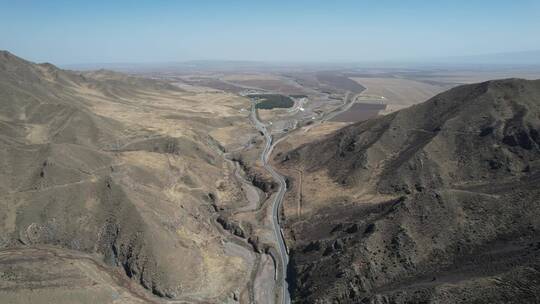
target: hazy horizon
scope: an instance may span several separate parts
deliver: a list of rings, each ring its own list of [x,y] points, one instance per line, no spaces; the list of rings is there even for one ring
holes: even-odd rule
[[[537,33],[540,26],[540,3],[536,1],[459,1],[446,4],[438,3],[383,1],[377,3],[305,1],[264,3],[244,1],[221,2],[217,1],[142,1],[132,4],[127,1],[117,1],[112,4],[97,0],[91,3],[60,1],[23,1],[16,3],[0,2],[0,48],[33,61],[67,65],[111,63],[152,63],[202,61],[311,62],[431,61],[444,58],[470,57],[518,52],[540,53],[540,40]],[[528,59],[515,58],[522,63],[536,62],[540,56],[535,54]]]

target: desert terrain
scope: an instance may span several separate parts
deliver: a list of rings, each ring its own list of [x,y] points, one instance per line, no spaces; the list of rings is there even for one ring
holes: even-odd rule
[[[34,64],[3,51],[0,57],[2,170],[0,176],[2,190],[1,239],[3,257],[1,299],[20,299],[25,304],[42,297],[48,301],[63,299],[67,304],[74,296],[88,302],[131,303],[131,298],[162,303],[163,299],[222,303],[252,298],[251,277],[260,259],[247,241],[224,229],[228,222],[218,220],[223,212],[244,208],[251,204],[248,197],[253,189],[240,187],[239,168],[224,156],[225,149],[232,150],[242,146],[257,134],[242,109],[249,107],[250,101],[237,95],[209,90],[189,90],[160,81],[128,76],[110,71],[76,72],[61,70],[49,64]],[[50,274],[52,263],[65,264],[65,260],[73,265]],[[44,272],[44,277],[36,277],[29,272]],[[82,275],[77,269],[88,269]]]
[[[424,103],[377,118],[353,124],[299,145],[283,142],[283,147],[274,157],[275,166],[291,178],[290,189],[284,204],[290,252],[289,276],[292,301],[298,303],[534,303],[539,299],[539,255],[537,233],[540,223],[538,219],[537,167],[539,158],[538,113],[540,82],[515,79],[507,79],[457,87],[436,96]]]
[[[64,70],[50,64],[34,64],[3,50],[0,54],[0,190],[0,300],[11,303],[124,303],[286,303],[290,300],[301,303],[354,299],[380,294],[390,300],[402,289],[403,259],[413,251],[407,248],[399,259],[376,253],[396,233],[399,247],[406,236],[400,229],[419,229],[418,218],[412,216],[410,226],[370,226],[375,219],[384,220],[398,204],[416,199],[432,203],[421,190],[436,187],[412,182],[415,175],[396,165],[404,181],[395,182],[386,164],[417,156],[395,148],[396,135],[404,146],[433,139],[430,153],[438,163],[445,158],[441,151],[460,140],[421,137],[435,131],[423,126],[408,125],[427,117],[397,119],[427,106],[414,106],[440,93],[463,83],[515,71],[412,70],[330,69],[311,67],[263,67],[185,69],[129,69],[129,74],[104,70],[81,71]],[[510,151],[494,157],[492,166],[511,169],[514,179],[534,177],[534,148],[525,149],[522,160],[510,160]],[[479,205],[487,198],[511,199],[503,194],[485,190],[480,180],[471,179],[467,185],[456,184],[442,190],[468,197]],[[534,277],[532,269],[513,269],[504,257],[501,266],[473,281],[489,291],[488,279],[521,274]],[[333,273],[352,260],[362,282],[347,290],[343,282],[352,278],[352,273]],[[468,175],[445,164],[439,173],[442,180]],[[424,282],[432,272],[414,272],[416,284],[439,288],[439,284]],[[352,248],[361,248],[364,236],[370,234],[369,245],[361,259],[352,254]],[[423,247],[427,240],[422,239],[416,268],[436,247]],[[380,139],[376,136],[394,122],[401,133]],[[443,274],[446,282],[473,272],[460,269]],[[341,157],[361,151],[363,144],[375,145],[357,158]],[[533,239],[519,228],[520,246]],[[521,265],[528,267],[535,256],[525,249],[527,262]],[[465,134],[473,131],[456,128],[447,134]],[[515,96],[512,81],[504,100]],[[528,70],[519,75],[532,78],[540,73]],[[324,294],[315,291],[322,285],[329,285]],[[464,160],[457,156],[452,156],[451,165]],[[312,275],[319,270],[335,277]],[[360,141],[354,139],[357,133],[368,134]],[[532,162],[528,173],[517,173],[527,168],[526,161]],[[339,265],[329,273],[328,263]],[[468,259],[477,257],[455,254],[459,258]],[[440,259],[448,264],[449,253]]]

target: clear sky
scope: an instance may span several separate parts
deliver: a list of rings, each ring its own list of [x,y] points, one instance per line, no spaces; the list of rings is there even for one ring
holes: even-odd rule
[[[130,62],[164,62],[194,60],[318,61],[370,61],[469,55],[528,50],[540,50],[540,0],[461,0],[343,1],[337,0],[315,1],[256,1],[237,1],[231,0],[211,1],[135,0],[101,1],[97,0],[77,1],[44,0],[40,1],[12,0],[0,0],[0,48],[34,61],[61,64]]]

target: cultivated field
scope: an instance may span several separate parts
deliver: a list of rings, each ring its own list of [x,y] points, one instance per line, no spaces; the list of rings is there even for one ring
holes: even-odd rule
[[[376,95],[383,96],[385,104],[394,104],[408,106],[422,102],[445,90],[445,87],[407,79],[399,78],[370,78],[364,77],[360,78],[354,77],[352,79],[367,88],[364,94]]]
[[[366,120],[370,118],[376,117],[380,112],[386,109],[386,105],[378,103],[355,103],[349,110],[338,115],[333,118],[332,121],[341,122],[356,122]]]
[[[222,78],[225,82],[226,81],[231,84],[234,84],[248,88],[256,88],[272,92],[280,93],[288,95],[301,94],[305,94],[305,91],[303,87],[288,79],[278,75],[270,74],[234,74],[232,75],[228,75]]]

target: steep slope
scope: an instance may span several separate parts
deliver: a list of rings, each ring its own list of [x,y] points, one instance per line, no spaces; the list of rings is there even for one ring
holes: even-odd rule
[[[123,282],[118,272],[127,280],[139,284],[157,296],[220,303],[245,290],[251,261],[244,258],[246,248],[227,252],[228,238],[215,223],[215,204],[224,206],[248,204],[234,181],[226,175],[234,169],[221,156],[208,134],[222,126],[230,127],[245,119],[237,114],[246,102],[226,96],[202,96],[208,101],[203,108],[192,93],[187,93],[167,83],[104,71],[80,73],[61,70],[49,64],[34,64],[3,51],[0,57],[0,257],[10,262],[0,262],[0,299],[34,299],[42,297],[44,303],[63,301],[69,302],[73,286],[67,283],[77,267],[86,267],[90,273],[74,277],[81,282],[78,301],[115,302],[117,297],[110,290],[130,294],[124,288],[108,285],[111,277]],[[66,273],[52,271],[46,260],[61,260],[71,256],[77,266],[65,267]],[[102,282],[98,299],[94,288],[86,290],[84,283],[93,286],[91,281]],[[159,301],[149,293],[142,297],[143,301]],[[132,291],[137,289],[129,283],[122,283]],[[220,115],[211,113],[216,108]],[[32,275],[43,272],[43,276]]]
[[[275,160],[284,172],[302,171],[302,179],[291,178],[292,192],[301,191],[302,214],[290,214],[288,223],[291,252],[290,276],[295,303],[532,303],[540,299],[540,187],[540,80],[531,81],[508,79],[458,87],[436,96],[425,103],[382,117],[349,126],[316,143],[307,144],[286,154],[278,155]],[[297,203],[289,196],[289,206]]]

